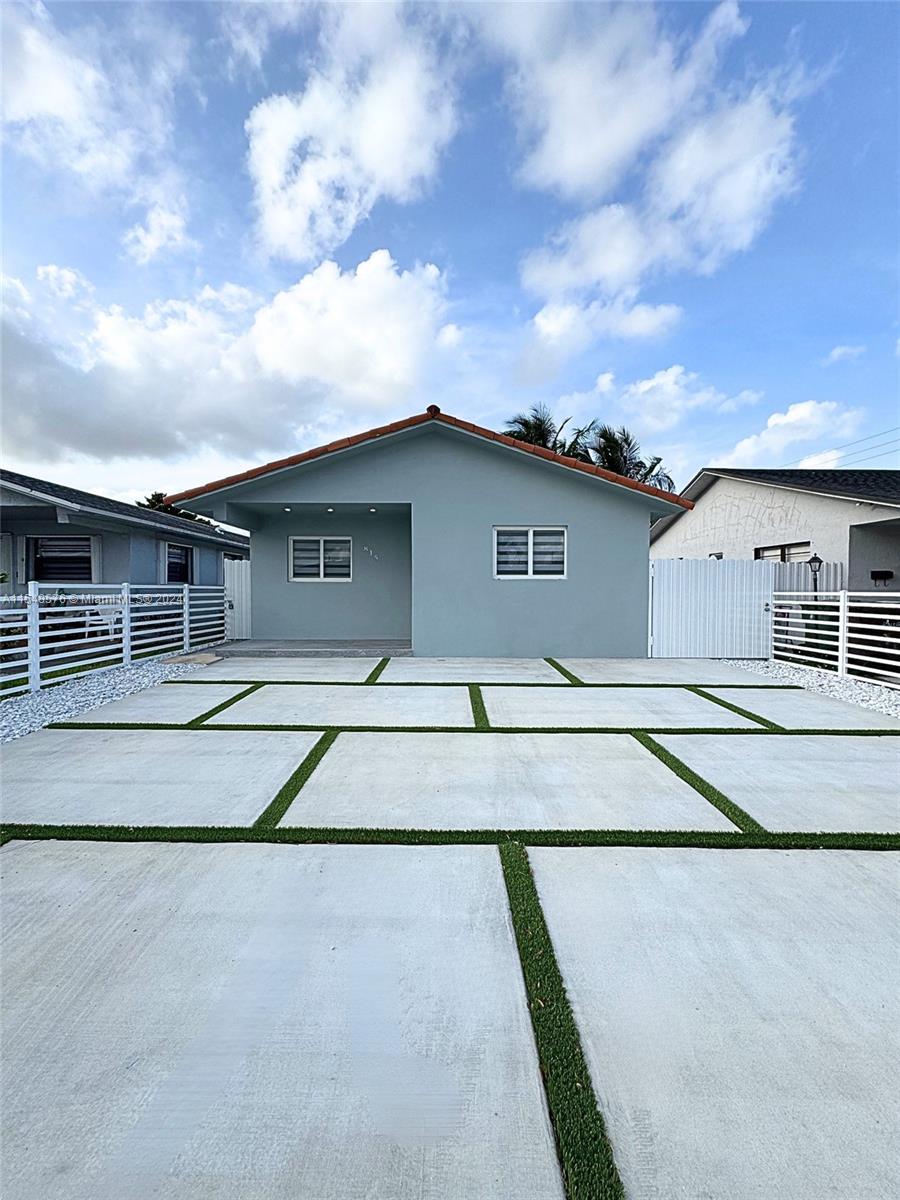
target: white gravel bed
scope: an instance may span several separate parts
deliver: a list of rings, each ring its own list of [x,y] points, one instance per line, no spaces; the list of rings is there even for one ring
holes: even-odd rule
[[[73,719],[109,701],[117,700],[150,687],[187,674],[197,669],[201,663],[168,663],[154,661],[126,667],[119,667],[75,677],[60,684],[32,693],[26,693],[0,701],[0,744],[29,734],[52,722]]]
[[[835,673],[814,668],[799,667],[782,661],[750,660],[726,660],[732,665],[764,678],[767,682],[788,685],[798,685],[809,691],[826,695],[876,711],[884,715],[900,718],[900,690],[895,689],[849,677],[839,677]]]

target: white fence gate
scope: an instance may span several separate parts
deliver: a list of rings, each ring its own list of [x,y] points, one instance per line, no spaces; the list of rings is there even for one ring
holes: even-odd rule
[[[226,619],[227,639],[232,640],[249,639],[251,635],[250,617],[251,613],[250,600],[250,561],[246,559],[226,559],[224,563],[224,578],[226,605]]]
[[[900,689],[900,597],[896,593],[832,591],[777,591],[774,598],[772,619],[773,631],[773,658],[796,665],[836,671],[841,676],[848,675]]]
[[[768,561],[700,559],[657,559],[650,562],[650,606],[649,651],[650,657],[708,657],[769,658],[772,644],[771,613],[775,592],[810,587],[811,575],[806,563],[779,563]],[[822,565],[819,577],[822,590],[841,587],[842,566],[837,562]]]

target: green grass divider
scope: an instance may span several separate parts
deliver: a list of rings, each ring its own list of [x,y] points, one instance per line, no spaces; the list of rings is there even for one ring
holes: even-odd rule
[[[502,845],[512,841],[532,846],[692,848],[750,850],[755,849],[900,851],[900,834],[857,832],[775,832],[745,833],[725,831],[619,830],[524,830],[482,829],[462,830],[342,828],[332,827],[59,825],[5,823],[0,829],[0,838],[7,840],[71,840],[127,842],[248,843],[298,844]]]
[[[765,728],[772,731],[783,732],[786,728],[733,703],[704,690],[701,686],[692,685],[686,689],[698,696],[745,718],[751,720]]]
[[[624,1192],[602,1116],[597,1103],[577,1027],[567,995],[524,846],[514,841],[498,846],[523,975],[538,1056],[561,1168],[567,1200],[623,1200]]]
[[[586,686],[584,681],[562,666],[558,661],[553,658],[547,657],[544,661],[546,662],[561,675],[571,684],[577,686]]]
[[[486,710],[482,693],[479,685],[475,684],[467,685],[474,723],[476,730],[482,731],[486,731],[490,729],[490,724]]]
[[[454,680],[449,681],[395,680],[384,681],[370,677],[362,681],[304,680],[214,679],[197,679],[192,676],[161,681],[160,686],[220,686],[224,684],[245,685],[257,683],[273,687],[364,687],[377,681],[379,688],[461,688],[473,683],[480,687],[529,689],[533,688],[562,687],[563,683],[550,683],[543,681]],[[696,683],[608,682],[589,682],[579,681],[578,686],[590,689],[673,689],[687,690],[696,687],[726,686],[734,690],[769,691],[804,691],[800,685],[747,684],[731,684],[725,685]]]
[[[376,665],[365,679],[364,684],[372,684],[376,682],[387,666],[390,661],[390,657],[383,657]]]
[[[900,737],[900,729],[875,728],[869,729],[804,729],[752,727],[729,728],[719,727],[628,727],[618,726],[596,727],[542,727],[520,726],[417,726],[293,724],[221,723],[215,725],[165,722],[98,722],[74,721],[49,722],[44,729],[101,729],[105,730],[164,729],[187,729],[217,732],[251,731],[272,732],[324,732],[331,730],[338,732],[417,733],[423,732],[457,734],[471,733],[552,735],[561,733],[586,735],[597,734],[697,734],[717,736],[833,736],[856,737]],[[220,709],[215,709],[203,715],[204,720]]]
[[[184,727],[188,729],[195,729],[202,726],[205,721],[237,703],[262,687],[263,683],[254,683],[239,693],[187,722]]]
[[[763,826],[675,755],[664,747],[648,734],[637,732],[632,734],[639,743],[716,808],[743,832],[748,833],[766,832]]]
[[[254,828],[271,828],[276,827],[300,791],[338,736],[337,731],[328,731],[321,736],[298,767],[281,788],[272,801],[254,823]]]

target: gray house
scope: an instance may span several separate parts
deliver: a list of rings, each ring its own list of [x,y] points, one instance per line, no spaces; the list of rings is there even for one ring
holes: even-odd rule
[[[650,532],[652,558],[726,558],[805,562],[813,556],[843,565],[843,586],[853,591],[900,590],[900,470],[740,469],[705,468],[684,487],[682,496],[694,502],[691,512],[680,511],[658,521]]]
[[[361,641],[392,646],[426,656],[544,655],[646,656],[648,541],[651,518],[690,508],[690,501],[443,414],[433,405],[425,413],[172,496],[169,502],[251,531],[252,638],[320,642]]]
[[[202,523],[129,504],[4,469],[0,473],[0,570],[7,579],[0,586],[0,593],[15,593],[32,580],[44,583],[145,584],[187,583],[210,586],[223,584],[223,558],[246,558],[250,552],[248,539]]]

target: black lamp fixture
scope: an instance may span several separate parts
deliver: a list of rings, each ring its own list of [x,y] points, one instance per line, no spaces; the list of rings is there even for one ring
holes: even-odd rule
[[[819,572],[823,564],[823,560],[816,554],[813,554],[807,564],[811,572],[813,584],[813,590],[814,594],[818,592],[818,578]]]

